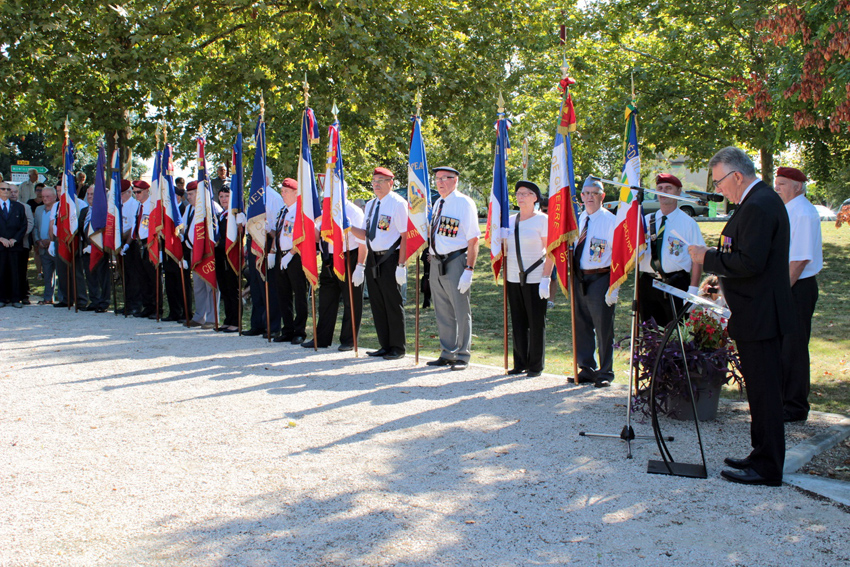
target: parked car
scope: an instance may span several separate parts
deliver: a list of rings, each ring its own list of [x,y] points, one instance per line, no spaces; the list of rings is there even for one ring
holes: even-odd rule
[[[701,216],[708,216],[709,207],[704,202],[700,201],[699,203],[683,202],[679,204],[679,208],[690,217]],[[643,208],[644,214],[654,213],[660,209],[657,195],[646,193],[643,203]],[[603,207],[616,215],[619,202],[618,200],[614,200],[603,203]]]
[[[814,205],[814,207],[817,211],[819,215],[821,221],[835,221],[837,217],[836,213],[827,207],[822,205]]]

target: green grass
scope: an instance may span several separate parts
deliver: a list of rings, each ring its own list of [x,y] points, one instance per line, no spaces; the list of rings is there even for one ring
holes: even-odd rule
[[[850,414],[850,227],[835,228],[834,223],[826,222],[822,224],[824,248],[824,267],[818,278],[820,294],[814,319],[810,348],[812,364],[812,389],[810,401],[814,410]],[[473,361],[501,367],[503,363],[503,305],[501,284],[494,282],[489,261],[489,251],[483,246],[477,262],[472,292],[473,334]],[[561,294],[548,314],[547,329],[546,372],[567,376],[572,374],[572,344],[569,300]],[[436,358],[440,353],[433,308],[420,312],[420,356],[425,359]],[[615,338],[619,340],[629,336],[630,308],[634,279],[633,274],[621,290],[615,317]],[[406,313],[408,352],[413,353],[415,316],[414,288],[415,266],[409,269],[408,299]],[[366,299],[359,346],[369,349],[378,346],[369,306]],[[615,351],[614,367],[617,380],[624,383],[628,372],[628,350]],[[715,244],[723,223],[700,223],[706,242]],[[36,276],[32,261],[29,270],[33,304],[41,298],[43,286]],[[248,328],[249,307],[244,313],[243,324]],[[308,335],[312,334],[311,323],[308,319]],[[726,395],[737,395],[736,391],[729,390]],[[341,320],[339,316],[336,333],[337,337]],[[509,365],[512,364],[509,342]]]

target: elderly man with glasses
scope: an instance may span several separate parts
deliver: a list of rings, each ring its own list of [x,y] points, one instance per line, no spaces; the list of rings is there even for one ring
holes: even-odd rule
[[[24,252],[23,242],[27,233],[28,221],[24,205],[11,199],[12,188],[7,182],[0,182],[0,308],[10,304],[16,308],[21,308],[23,295],[20,278],[20,257]]]
[[[781,198],[765,183],[757,177],[752,160],[740,148],[726,147],[715,154],[709,163],[716,190],[738,205],[738,209],[723,229],[716,250],[694,244],[688,247],[692,260],[703,265],[705,272],[719,275],[723,295],[731,311],[728,329],[730,337],[735,340],[740,358],[752,420],[751,433],[752,452],[743,459],[727,457],[724,462],[735,471],[722,471],[721,476],[731,482],[756,485],[780,486],[782,482],[785,448],[782,389],[781,339],[795,331],[796,319],[790,282],[789,261],[790,228],[788,215]]]
[[[459,172],[454,168],[442,166],[434,169],[435,183],[440,197],[433,205],[429,252],[430,258],[430,284],[441,349],[440,357],[436,360],[428,362],[428,366],[450,366],[452,370],[463,370],[467,368],[471,357],[472,320],[470,302],[470,290],[475,263],[478,255],[480,231],[476,206],[473,200],[457,191]]]

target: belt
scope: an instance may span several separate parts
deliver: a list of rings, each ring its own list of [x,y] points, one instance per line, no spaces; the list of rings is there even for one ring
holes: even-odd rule
[[[373,255],[376,257],[381,257],[387,254],[389,254],[397,252],[399,250],[396,248],[392,248],[388,250],[378,251],[372,250]]]
[[[290,249],[284,250],[279,251],[279,254],[282,256],[289,253],[291,251],[291,247]]]
[[[587,270],[581,270],[582,274],[585,275],[601,274],[610,272],[610,267],[606,267],[604,268],[595,269]]]

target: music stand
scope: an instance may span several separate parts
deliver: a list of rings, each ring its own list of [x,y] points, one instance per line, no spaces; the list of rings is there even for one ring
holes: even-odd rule
[[[708,300],[656,280],[653,283],[653,287],[668,294],[671,305],[676,316],[665,328],[664,334],[656,352],[656,356],[650,376],[650,402],[652,427],[662,460],[652,460],[648,462],[647,472],[653,474],[661,474],[694,478],[707,478],[707,470],[696,405],[696,397],[694,393],[685,353],[684,341],[680,326],[681,321],[690,309],[690,304],[694,304],[727,318],[731,315],[728,310]],[[674,461],[661,432],[654,392],[656,377],[664,349],[675,331],[678,335],[688,387],[699,447],[702,460],[702,464],[679,463]],[[682,307],[676,312],[673,296],[683,299]]]

